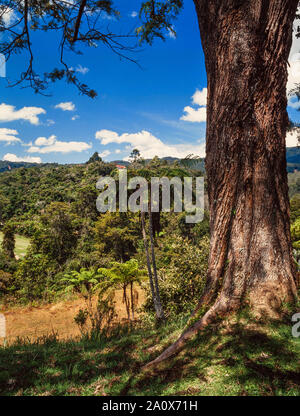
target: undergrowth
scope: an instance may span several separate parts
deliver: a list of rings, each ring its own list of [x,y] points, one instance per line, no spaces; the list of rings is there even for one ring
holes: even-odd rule
[[[79,339],[60,341],[54,333],[38,339],[33,343],[21,338],[12,344],[0,347],[0,395],[61,395],[66,396],[81,395],[239,395],[270,396],[277,395],[285,395],[296,396],[300,394],[300,381],[299,366],[300,338],[292,338],[290,321],[279,323],[253,322],[246,324],[239,319],[229,325],[210,327],[198,334],[181,353],[163,363],[157,368],[142,371],[142,366],[155,358],[164,348],[177,339],[188,320],[188,316],[181,316],[166,325],[156,328],[149,324],[139,324],[128,326],[118,326],[109,334],[92,333]]]

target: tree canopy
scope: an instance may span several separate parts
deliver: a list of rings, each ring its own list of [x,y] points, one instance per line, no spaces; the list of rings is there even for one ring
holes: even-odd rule
[[[155,36],[164,39],[169,31],[175,33],[172,23],[174,19],[178,14],[183,5],[183,0],[147,1],[141,3],[140,14],[142,25],[133,31],[122,33],[112,31],[103,21],[103,17],[108,16],[120,19],[120,14],[113,4],[113,0],[4,0],[0,6],[0,31],[3,35],[3,39],[0,43],[0,51],[8,60],[15,54],[23,54],[28,57],[26,69],[22,72],[17,80],[10,82],[10,87],[20,84],[31,87],[36,92],[45,94],[50,83],[63,79],[77,87],[80,93],[85,94],[93,98],[97,96],[97,92],[79,80],[73,68],[67,63],[65,58],[66,52],[72,52],[76,54],[82,54],[82,49],[86,47],[97,47],[100,43],[122,58],[135,62],[131,53],[137,48],[140,43],[147,42],[151,44]],[[57,59],[57,66],[42,74],[37,70],[35,65],[37,58],[34,48],[33,36],[34,32],[55,32],[60,34],[59,49],[59,55]]]

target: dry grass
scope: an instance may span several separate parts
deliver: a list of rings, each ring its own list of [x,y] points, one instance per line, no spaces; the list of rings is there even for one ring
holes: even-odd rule
[[[0,309],[0,312],[4,314],[6,318],[6,324],[7,342],[12,342],[18,338],[27,338],[33,341],[39,338],[53,333],[57,334],[58,339],[68,339],[80,336],[80,332],[78,326],[73,320],[78,311],[85,308],[84,300],[80,299],[62,301],[57,303],[44,305],[33,307],[31,306]],[[115,295],[117,319],[120,322],[127,319],[126,308],[122,301],[122,290],[117,290]],[[138,303],[137,307],[140,307],[144,301],[145,297],[144,291],[137,287],[138,297]],[[95,296],[94,301],[97,301]]]

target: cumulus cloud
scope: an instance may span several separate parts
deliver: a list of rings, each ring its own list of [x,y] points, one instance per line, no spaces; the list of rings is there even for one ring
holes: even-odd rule
[[[71,102],[62,102],[58,104],[54,107],[57,109],[60,109],[64,111],[75,111],[75,104]]]
[[[138,148],[144,158],[152,158],[155,156],[163,157],[170,156],[181,158],[185,157],[189,154],[194,154],[204,158],[205,152],[205,147],[204,143],[195,145],[185,144],[168,144],[164,143],[158,138],[153,135],[149,132],[144,130],[137,133],[125,133],[119,136],[116,132],[104,129],[97,131],[95,137],[100,141],[102,145],[106,145],[114,143],[121,144],[127,144],[126,149],[129,153],[133,148]]]
[[[300,52],[299,54],[300,48],[300,38],[296,38],[296,37],[298,23],[297,19],[294,24],[294,29],[292,47],[290,52],[288,70],[288,74],[287,93],[290,94],[291,90],[297,87],[298,84],[300,84]],[[293,101],[289,100],[289,107],[296,108],[293,104]],[[300,11],[298,8],[298,12]]]
[[[38,153],[42,154],[53,153],[62,153],[81,152],[89,149],[93,146],[85,142],[69,141],[70,142],[61,141],[57,140],[56,135],[52,135],[48,138],[40,137],[35,140],[34,145],[30,146],[27,152],[30,153]]]
[[[17,155],[9,153],[7,153],[3,158],[4,161],[15,162],[21,162],[38,163],[42,163],[42,161],[40,157],[32,157],[28,156],[22,157],[18,157]]]
[[[102,158],[104,158],[110,155],[112,153],[108,150],[106,150],[104,151],[98,155]]]
[[[56,136],[55,135],[51,135],[48,139],[45,137],[39,137],[35,140],[34,144],[37,146],[49,146],[54,144],[56,140]]]
[[[133,18],[134,18],[138,16],[138,13],[135,11],[131,11],[133,12],[129,15]]]
[[[80,118],[79,117],[78,115],[75,115],[71,117],[71,120],[74,121]]]
[[[189,106],[186,106],[184,109],[185,114],[180,118],[181,120],[191,122],[205,122],[206,120],[206,107],[202,107],[198,109],[195,109]]]
[[[108,130],[103,129],[101,130],[96,132],[95,137],[97,139],[101,140],[102,145],[106,145],[110,143],[124,143],[124,140],[123,142],[121,136],[120,136],[115,132]]]
[[[296,87],[297,87],[297,84],[300,84],[300,53],[295,53],[290,57],[288,69],[288,78],[287,89],[288,93]],[[300,49],[300,44],[299,47]]]
[[[286,147],[294,147],[298,146],[298,141],[299,129],[296,129],[296,128],[292,130],[287,132],[286,139]]]
[[[193,96],[192,95],[192,100],[193,104],[200,106],[206,106],[207,104],[207,88],[203,88],[201,91],[197,89]]]
[[[18,131],[11,129],[4,128],[0,128],[0,142],[5,142],[8,144],[16,143],[17,142],[21,142],[21,140],[17,137],[16,136],[18,135]]]
[[[206,120],[206,113],[207,93],[207,87],[200,91],[198,88],[192,97],[192,103],[195,105],[199,106],[201,108],[194,108],[190,106],[188,106],[184,107],[184,113],[186,113],[181,116],[180,120],[191,122],[205,122]]]
[[[21,120],[29,121],[32,125],[39,125],[39,115],[47,113],[43,108],[35,107],[24,107],[19,110],[16,110],[15,106],[10,105],[3,103],[0,106],[0,122],[7,122]]]

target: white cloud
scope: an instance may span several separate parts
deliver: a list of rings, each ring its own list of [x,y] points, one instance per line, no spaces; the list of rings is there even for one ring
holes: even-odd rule
[[[8,144],[19,142],[21,142],[21,140],[17,137],[16,136],[18,135],[18,131],[11,129],[4,128],[0,128],[0,142],[5,142]]]
[[[56,140],[56,136],[55,135],[51,135],[48,139],[45,137],[39,137],[35,140],[34,144],[37,146],[49,146],[54,144]]]
[[[133,12],[129,15],[133,18],[134,18],[138,16],[138,13],[135,11],[131,11]]]
[[[95,135],[95,138],[101,140],[102,145],[106,145],[110,143],[121,143],[124,141],[120,141],[118,140],[122,140],[117,133],[112,131],[103,129],[104,130],[97,131]]]
[[[192,102],[195,106],[196,105],[201,107],[196,109],[190,106],[188,106],[184,107],[184,113],[186,113],[181,116],[180,120],[191,122],[205,122],[206,120],[206,114],[207,92],[207,88],[203,88],[201,91],[197,89],[191,98],[192,98]]]
[[[89,68],[85,67],[82,67],[82,65],[78,65],[75,70],[75,71],[80,73],[84,75],[89,72]]]
[[[78,119],[79,119],[79,115],[74,115],[76,116],[72,116],[71,119],[73,121],[74,121]]]
[[[30,146],[27,152],[30,153],[38,153],[42,154],[53,153],[62,153],[81,152],[89,149],[93,146],[85,142],[80,142],[74,141],[66,142],[57,140],[56,136],[51,135],[48,139],[44,137],[40,137],[36,139],[33,146]]]
[[[205,153],[205,147],[204,143],[195,145],[185,144],[166,144],[149,132],[144,130],[140,132],[131,134],[130,133],[126,133],[119,135],[115,132],[107,130],[101,130],[96,132],[95,138],[100,140],[102,145],[106,145],[114,143],[122,144],[123,143],[127,144],[126,149],[129,153],[133,148],[138,148],[144,158],[152,158],[156,155],[160,157],[172,156],[181,158],[185,157],[189,154],[193,154],[204,157]]]
[[[180,119],[184,121],[193,122],[205,122],[206,120],[206,107],[202,107],[198,109],[195,109],[189,106],[186,106],[183,111],[186,113]]]
[[[16,19],[16,15],[14,11],[14,10],[9,7],[8,6],[6,10],[3,14],[2,17],[5,27],[9,27]]]
[[[207,104],[207,88],[203,88],[203,90],[201,91],[197,89],[193,96],[192,95],[192,100],[193,104],[200,106],[206,106]]]
[[[300,53],[296,53],[290,57],[290,59],[288,69],[288,76],[287,91],[288,93],[292,90],[298,85],[296,84],[300,84]],[[300,50],[300,46],[299,44],[299,48]]]
[[[28,157],[30,156],[20,157],[16,156],[15,154],[7,153],[3,158],[4,161],[15,162],[21,162],[38,163],[42,163],[42,161],[40,157]]]
[[[294,129],[292,130],[287,132],[286,139],[286,147],[294,147],[298,146],[298,133],[299,129]]]
[[[102,158],[104,158],[110,155],[112,153],[108,150],[106,150],[104,151],[98,155]]]
[[[24,120],[28,121],[32,124],[34,125],[38,125],[39,124],[39,120],[38,116],[42,114],[45,114],[46,112],[43,108],[35,107],[24,107],[19,110],[16,110],[14,106],[3,103],[1,104],[0,105],[0,122],[7,122],[19,120]]]
[[[298,20],[295,20],[294,26],[293,39],[292,45],[289,58],[288,73],[287,93],[288,93],[298,85],[296,84],[300,84],[300,38],[296,38],[297,28],[298,24]],[[291,107],[290,103],[289,106]]]
[[[172,39],[176,39],[176,35],[169,27],[168,32],[168,37]],[[171,29],[176,30],[174,28]]]
[[[121,149],[116,149],[115,152],[116,154],[120,154],[121,153]]]
[[[58,104],[54,107],[57,109],[60,109],[64,111],[75,111],[75,104],[71,102],[63,102]]]
[[[46,125],[49,126],[56,124],[55,123],[55,121],[51,119],[47,119],[47,121]]]

